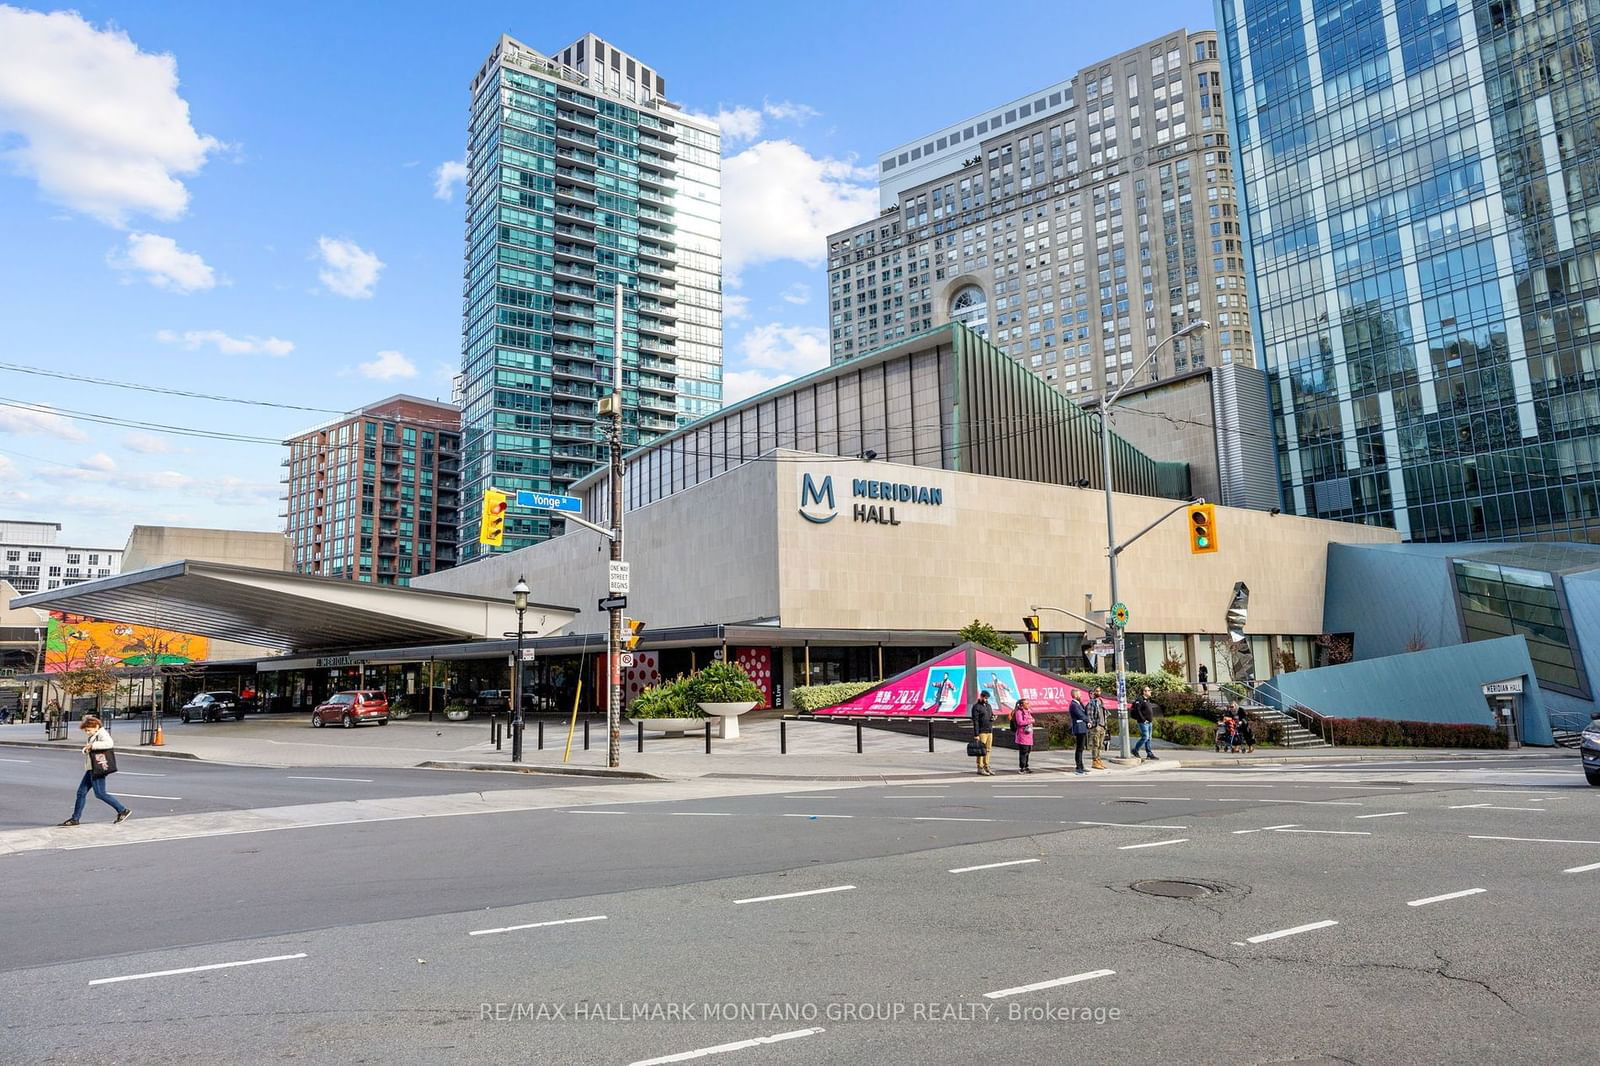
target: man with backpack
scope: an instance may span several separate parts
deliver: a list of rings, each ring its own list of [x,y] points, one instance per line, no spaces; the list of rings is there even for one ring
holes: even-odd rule
[[[989,764],[990,754],[992,750],[994,713],[990,698],[990,693],[986,690],[981,692],[979,699],[972,705],[969,711],[975,740],[982,745],[983,753],[977,756],[977,771],[980,776],[994,776]]]

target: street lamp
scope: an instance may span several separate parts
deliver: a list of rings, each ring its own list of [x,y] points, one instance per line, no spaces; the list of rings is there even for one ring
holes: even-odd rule
[[[512,675],[512,701],[513,713],[512,762],[522,762],[524,720],[522,702],[522,686],[521,677],[524,628],[524,615],[528,606],[529,588],[524,578],[520,576],[512,591],[513,604],[517,615],[516,638]]]
[[[1180,338],[1201,332],[1209,327],[1208,320],[1200,319],[1187,324],[1173,333],[1154,348],[1140,365],[1127,375],[1116,390],[1102,396],[1099,405],[1103,487],[1105,499],[1109,589],[1112,609],[1108,611],[1108,629],[1113,637],[1116,672],[1116,694],[1119,705],[1120,739],[1121,758],[1131,758],[1126,688],[1125,645],[1123,626],[1114,621],[1115,607],[1120,602],[1118,582],[1117,559],[1119,553],[1114,530],[1114,506],[1109,418],[1111,408],[1142,370],[1156,359],[1162,349]]]

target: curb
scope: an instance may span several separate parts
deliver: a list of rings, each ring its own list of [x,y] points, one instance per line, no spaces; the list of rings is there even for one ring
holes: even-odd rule
[[[422,768],[447,770],[536,774],[665,781],[676,779],[641,771],[620,770],[603,767],[577,767],[528,764],[515,765],[430,760],[415,764],[415,768]]]
[[[1393,755],[1369,753],[1341,755],[1291,756],[1275,756],[1263,758],[1203,759],[1191,763],[1189,769],[1203,769],[1215,766],[1227,767],[1256,765],[1301,764],[1314,765],[1319,762],[1454,761],[1474,761],[1505,760],[1507,752],[1452,754],[1446,754],[1422,750],[1409,753],[1397,752]],[[1539,748],[1532,755],[1548,756],[1565,750]]]
[[[62,751],[81,751],[81,745],[74,745],[70,742],[48,742],[0,740],[0,746],[22,748]],[[132,748],[116,747],[118,755],[142,756],[202,761],[199,756],[187,752],[146,750],[138,747]]]

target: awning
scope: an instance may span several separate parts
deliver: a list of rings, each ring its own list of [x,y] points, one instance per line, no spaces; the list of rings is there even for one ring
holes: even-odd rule
[[[328,651],[365,647],[425,644],[500,638],[517,627],[516,613],[509,598],[501,599],[358,582],[207,562],[185,560],[17,598],[11,605],[59,611],[294,652]],[[524,618],[525,632],[534,637],[550,634],[571,623],[578,613],[577,608],[530,603]]]

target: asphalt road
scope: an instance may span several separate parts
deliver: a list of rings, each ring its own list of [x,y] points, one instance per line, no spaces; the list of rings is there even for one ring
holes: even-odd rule
[[[1600,791],[1587,788],[1572,757],[1532,761],[1170,772],[1109,780],[1037,775],[657,802],[658,786],[639,785],[638,801],[436,820],[400,821],[68,851],[33,851],[0,860],[8,920],[0,927],[0,1041],[6,1061],[257,1062],[269,1057],[310,1061],[627,1063],[701,1052],[730,1063],[947,1062],[1572,1062],[1588,1058],[1593,962],[1582,946],[1600,884]],[[1132,887],[1156,879],[1200,885],[1194,900],[1150,895]]]
[[[142,818],[352,799],[375,799],[468,792],[484,788],[536,788],[596,783],[594,778],[503,774],[492,775],[432,770],[353,767],[276,768],[225,765],[118,751],[119,771],[109,780],[108,789]],[[69,817],[83,768],[82,751],[0,747],[0,830],[56,824]],[[111,821],[113,810],[90,794],[83,815],[84,822]]]

